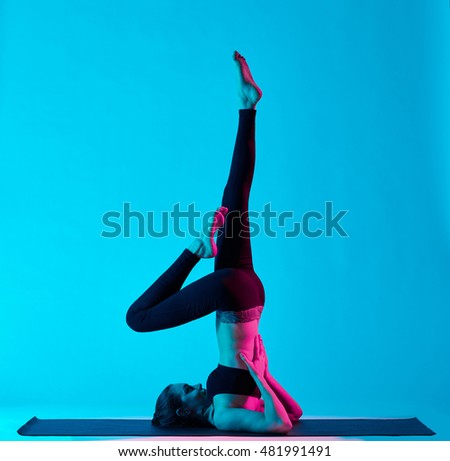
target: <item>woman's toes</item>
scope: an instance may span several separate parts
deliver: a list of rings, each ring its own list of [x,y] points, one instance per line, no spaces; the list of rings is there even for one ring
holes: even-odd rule
[[[213,223],[214,229],[218,228],[223,226],[225,219],[225,218],[221,211],[219,210],[217,210],[215,214],[213,219]]]

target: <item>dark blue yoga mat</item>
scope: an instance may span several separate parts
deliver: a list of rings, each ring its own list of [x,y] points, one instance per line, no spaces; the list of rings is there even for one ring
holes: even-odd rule
[[[153,427],[150,419],[40,419],[34,417],[18,430],[19,434],[25,436],[153,436],[157,437],[164,436],[220,436],[227,435],[236,436],[243,435],[248,436],[269,435],[252,433],[220,431],[214,428],[167,428]],[[427,436],[436,434],[416,418],[400,419],[306,419],[302,418],[286,436]]]

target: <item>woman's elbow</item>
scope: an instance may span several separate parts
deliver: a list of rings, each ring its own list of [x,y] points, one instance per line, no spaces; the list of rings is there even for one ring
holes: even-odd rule
[[[285,434],[289,432],[292,429],[293,425],[291,421],[289,420],[285,421],[284,421],[271,428],[270,432],[273,432],[281,434]]]
[[[286,434],[288,432],[292,429],[293,425],[289,418],[282,418],[284,419],[279,419],[279,420],[270,424],[266,427],[266,432],[270,432],[282,434]]]
[[[289,418],[292,423],[296,423],[301,418],[303,414],[303,411],[300,407],[299,411],[294,411],[296,412],[289,413]]]

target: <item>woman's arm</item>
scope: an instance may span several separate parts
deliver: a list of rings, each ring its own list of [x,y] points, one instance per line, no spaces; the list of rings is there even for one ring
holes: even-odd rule
[[[264,402],[264,409],[263,414],[267,422],[273,422],[280,426],[280,432],[287,432],[292,428],[291,419],[288,410],[281,399],[280,399],[272,385],[265,376],[255,373],[252,376],[261,392],[261,397]],[[250,365],[246,360],[245,355],[242,360],[249,366],[249,370],[251,370]]]
[[[264,349],[258,337],[255,339],[254,357],[251,362],[245,355],[241,354],[241,358],[247,366],[260,391],[265,404],[263,413],[243,409],[227,408],[215,411],[214,421],[217,428],[221,430],[238,430],[256,432],[263,432],[286,433],[293,427],[288,414],[283,404],[272,389],[264,376],[264,372],[266,368],[266,358]]]
[[[274,392],[283,405],[287,412],[292,423],[293,422],[297,422],[302,415],[303,411],[297,402],[293,398],[270,373],[268,367],[268,361],[266,353],[265,355],[266,359],[265,364],[264,376],[268,384]],[[261,335],[258,335],[257,338],[259,342],[259,346],[260,350],[265,350],[264,347]]]
[[[280,433],[285,434],[292,428],[292,424],[288,415],[283,405],[279,400],[274,392],[267,383],[263,376],[254,375],[254,379],[260,390],[265,403],[264,412],[253,411],[239,408],[230,408],[216,409],[214,416],[214,424],[219,430],[238,431],[243,431],[263,433]]]
[[[299,405],[293,398],[270,373],[267,369],[265,375],[266,381],[278,398],[283,405],[286,410],[288,415],[291,422],[297,422],[300,417],[302,416],[303,412],[302,408]]]

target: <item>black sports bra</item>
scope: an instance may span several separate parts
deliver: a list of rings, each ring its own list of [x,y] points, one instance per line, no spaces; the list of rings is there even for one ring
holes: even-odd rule
[[[206,388],[206,394],[209,400],[212,402],[213,397],[218,394],[228,393],[229,394],[238,394],[252,396],[260,398],[261,394],[255,382],[251,376],[249,371],[247,370],[224,366],[220,364],[210,374],[207,379]]]

